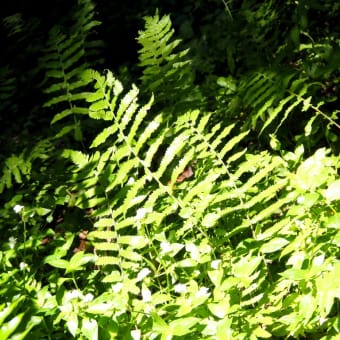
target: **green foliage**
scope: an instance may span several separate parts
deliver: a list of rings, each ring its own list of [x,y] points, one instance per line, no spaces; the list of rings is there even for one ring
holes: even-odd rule
[[[54,147],[50,140],[47,139],[37,143],[32,149],[27,149],[23,151],[20,155],[13,155],[9,157],[4,161],[4,165],[2,169],[2,175],[0,179],[0,194],[6,189],[12,188],[15,183],[20,184],[31,178],[32,164],[35,161],[39,159],[44,160],[50,158],[51,154],[54,150]]]
[[[51,123],[53,124],[70,115],[74,115],[75,122],[71,125],[66,126],[59,132],[60,136],[73,130],[75,140],[81,141],[83,137],[80,123],[76,115],[88,115],[88,108],[83,104],[88,95],[86,88],[87,83],[81,74],[92,64],[91,59],[98,55],[99,49],[102,44],[99,40],[90,39],[90,34],[95,26],[101,25],[99,21],[94,20],[94,6],[90,1],[84,0],[79,2],[77,8],[73,13],[73,18],[74,24],[69,28],[55,26],[51,31],[49,35],[49,40],[43,56],[41,62],[46,70],[46,81],[48,85],[44,91],[51,97],[44,105],[46,107],[55,107],[60,111],[54,117]]]
[[[124,305],[119,304],[119,314],[126,312],[131,305],[135,314],[129,322],[144,325],[150,316],[153,325],[146,337],[159,332],[165,336],[181,336],[199,331],[199,325],[205,325],[202,335],[213,336],[231,312],[228,330],[237,338],[255,336],[288,335],[299,336],[304,334],[303,322],[318,323],[330,313],[334,299],[338,297],[336,280],[326,289],[332,297],[322,303],[316,295],[313,286],[323,287],[338,264],[335,253],[336,243],[321,246],[312,242],[308,247],[310,235],[315,239],[334,237],[335,230],[328,229],[328,220],[333,221],[334,202],[338,200],[336,179],[339,162],[321,149],[299,165],[303,149],[299,149],[282,157],[233,151],[234,147],[246,136],[245,132],[222,144],[231,132],[232,126],[221,129],[219,125],[207,130],[208,116],[201,117],[199,111],[191,111],[178,118],[171,129],[163,128],[159,117],[144,126],[141,132],[137,132],[150,104],[138,110],[135,87],[123,97],[117,111],[115,107],[122,87],[109,72],[106,77],[91,73],[97,82],[95,95],[90,97],[92,117],[106,119],[113,118],[114,124],[97,137],[92,145],[96,147],[105,143],[110,136],[115,142],[99,156],[90,158],[75,152],[68,153],[78,169],[76,179],[85,178],[84,182],[78,183],[74,190],[83,190],[76,204],[82,207],[97,206],[95,230],[89,235],[98,256],[97,263],[107,275],[103,279],[104,283],[113,283],[124,297]],[[176,179],[194,158],[198,172],[192,181],[174,186]],[[150,167],[152,159],[167,134],[173,138],[154,172]],[[168,302],[166,306],[142,317],[137,315],[157,304],[158,299]],[[301,315],[293,312],[311,301],[315,305],[314,313],[300,310]],[[206,272],[215,287],[212,295],[207,287],[207,278],[200,274]],[[169,290],[169,281],[174,285],[174,291],[182,289],[186,292],[173,297]],[[263,307],[269,301],[278,301],[264,314]],[[166,169],[175,161],[173,172],[166,177]],[[235,290],[244,291],[233,303]],[[252,311],[246,317],[244,309],[252,305]],[[281,321],[273,317],[284,310]],[[96,179],[87,175],[89,171],[98,174]],[[279,276],[271,277],[276,270],[280,267]],[[302,301],[291,298],[299,293]],[[153,135],[152,143],[148,148],[147,141]],[[336,319],[330,318],[329,325],[333,325]],[[259,318],[266,321],[259,327]],[[310,173],[312,177],[307,179],[305,173]],[[138,279],[146,274],[147,280]]]
[[[196,99],[206,100],[194,84],[187,51],[175,52],[181,41],[172,39],[173,33],[169,16],[146,17],[145,31],[139,32],[140,64],[143,70],[140,87],[133,85],[127,91],[111,70],[100,72],[88,68],[88,50],[89,35],[98,22],[93,19],[94,10],[90,1],[81,1],[75,16],[75,25],[68,31],[57,27],[52,30],[43,61],[47,71],[44,87],[49,98],[46,104],[54,113],[53,124],[62,119],[66,122],[53,137],[44,139],[5,161],[0,183],[3,205],[0,211],[0,227],[3,237],[0,255],[0,292],[3,297],[0,307],[0,338],[63,339],[70,336],[86,339],[167,339],[187,337],[192,339],[333,338],[339,333],[340,223],[340,160],[331,149],[307,143],[326,119],[327,128],[337,128],[337,112],[322,110],[325,103],[318,95],[319,82],[297,71],[265,69],[244,73],[238,78],[230,76],[216,78],[221,91],[215,94],[217,112],[206,112]],[[77,141],[83,141],[78,115],[83,117],[84,126],[105,126],[98,132],[92,132],[93,138],[89,146],[65,143],[67,133],[74,130]],[[289,144],[282,137],[298,113],[304,138],[293,132]],[[251,135],[270,137],[271,149],[262,151],[255,148]],[[256,17],[263,19],[271,6],[271,2],[259,6]],[[224,107],[228,116],[226,120],[216,119]],[[242,13],[252,17],[244,8]]]
[[[151,92],[155,93],[156,103],[159,103],[162,110],[170,111],[170,113],[182,112],[188,108],[193,109],[199,106],[199,100],[202,100],[198,90],[193,84],[194,79],[194,75],[190,59],[188,59],[188,49],[176,52],[176,49],[181,42],[179,39],[173,39],[174,32],[169,16],[164,16],[160,18],[158,12],[154,16],[145,18],[145,30],[139,32],[138,41],[142,48],[139,52],[140,65],[143,69],[142,82],[141,87],[149,93]]]
[[[12,107],[13,103],[13,98],[12,98],[15,92],[15,83],[16,81],[8,67],[4,67],[0,69],[0,101],[1,105],[0,109],[1,111],[8,110],[12,109],[11,110],[15,111],[15,107]]]
[[[323,101],[313,103],[313,94],[315,91],[315,87],[321,88],[321,83],[312,82],[306,77],[302,77],[295,73],[278,73],[266,70],[263,72],[254,72],[248,77],[243,78],[240,82],[237,95],[242,99],[242,105],[245,110],[250,110],[249,118],[245,125],[246,128],[251,128],[257,131],[260,136],[265,132],[271,131],[275,135],[279,135],[282,140],[285,133],[286,137],[293,137],[287,134],[298,133],[297,127],[304,131],[305,138],[317,133],[322,122],[325,121],[327,126],[327,130],[333,127],[340,130],[340,125],[336,123],[337,117],[337,111],[329,115],[322,111]],[[283,125],[292,126],[284,123],[288,120],[298,126],[291,132],[285,127],[283,134],[280,130]],[[297,122],[295,116],[299,117]]]

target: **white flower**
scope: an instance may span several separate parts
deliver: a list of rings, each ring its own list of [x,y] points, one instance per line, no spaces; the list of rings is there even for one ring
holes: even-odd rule
[[[198,261],[200,257],[199,251],[197,246],[196,245],[192,243],[188,243],[186,246],[186,251],[190,252],[190,255],[192,259]]]
[[[74,289],[75,290],[68,291],[66,292],[64,297],[66,301],[73,299],[79,298],[83,298],[83,294],[78,290]]]
[[[22,262],[19,264],[20,270],[23,270],[28,267],[28,264],[24,262]]]
[[[174,287],[175,294],[176,293],[185,293],[187,290],[187,286],[184,284],[179,284],[181,283],[177,284]]]
[[[120,282],[116,283],[116,284],[112,286],[113,292],[118,293],[120,292],[123,287],[123,283],[121,282]]]
[[[221,261],[222,260],[215,260],[211,262],[211,268],[214,269],[218,269],[220,265]]]
[[[195,244],[191,243],[187,243],[186,245],[186,249],[188,252],[192,252],[197,250],[197,246]]]
[[[136,219],[139,220],[143,219],[148,212],[149,214],[152,210],[149,208],[141,208],[137,210]]]
[[[319,321],[320,325],[321,325],[327,321],[327,318],[320,317]]]
[[[148,268],[144,268],[138,273],[137,278],[137,282],[138,282],[144,279],[147,275],[151,273],[151,270]]]
[[[196,277],[200,275],[201,273],[197,268],[196,271],[195,269],[193,273],[194,275],[192,276]]]
[[[201,287],[196,294],[196,297],[202,297],[210,295],[209,292],[209,288],[205,287]]]
[[[60,311],[66,314],[68,314],[72,312],[73,311],[73,307],[71,303],[69,302],[64,303],[63,305],[61,305],[58,307]]]
[[[16,238],[12,237],[10,237],[9,240],[8,239],[10,249],[13,249],[15,246],[16,242]]]
[[[172,248],[170,243],[168,242],[161,242],[160,246],[161,248],[161,254],[163,255],[172,251]]]
[[[318,256],[313,259],[313,265],[318,266],[322,265],[324,263],[325,255],[326,254],[322,254]]]
[[[133,340],[140,340],[141,336],[141,331],[137,329],[138,330],[133,330],[129,333],[131,333],[131,338],[132,336]]]
[[[21,211],[24,207],[24,206],[18,204],[16,205],[15,205],[13,209],[16,213],[20,213]]]
[[[304,221],[298,220],[295,221],[296,226],[302,229],[306,228],[305,227]]]
[[[133,177],[129,177],[127,184],[127,185],[131,186],[129,185],[132,185],[135,181]]]
[[[142,300],[145,302],[150,302],[151,300],[151,296],[152,296],[151,292],[148,288],[144,287],[143,286],[141,292],[142,296]]]
[[[83,298],[83,301],[86,303],[92,301],[94,297],[91,293],[86,294]]]
[[[305,196],[299,196],[297,199],[297,203],[300,204],[302,204],[305,200]]]

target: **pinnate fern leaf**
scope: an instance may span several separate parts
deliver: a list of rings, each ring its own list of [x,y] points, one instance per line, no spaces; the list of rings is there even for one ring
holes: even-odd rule
[[[271,130],[275,135],[285,122],[290,117],[306,112],[304,120],[312,125],[317,116],[321,116],[332,124],[338,126],[333,118],[323,113],[319,108],[324,103],[313,103],[313,94],[316,88],[320,88],[321,84],[311,81],[307,78],[301,77],[298,73],[282,71],[262,70],[240,80],[239,94],[243,101],[244,107],[250,109],[249,118],[245,125],[248,128],[254,129],[261,134],[265,131]]]
[[[199,100],[202,99],[197,88],[193,84],[194,74],[188,54],[189,50],[177,50],[182,40],[178,39],[173,39],[174,31],[170,18],[168,15],[160,17],[157,11],[154,16],[145,17],[145,29],[139,32],[137,40],[142,46],[139,52],[140,65],[143,70],[143,74],[141,78],[142,83],[141,88],[148,93],[155,93],[156,102],[161,106],[163,110],[169,110],[172,106],[172,111],[182,111],[188,108],[192,109],[199,106]]]
[[[90,39],[91,30],[101,23],[94,19],[94,7],[91,1],[87,0],[83,0],[79,2],[76,10],[73,14],[73,19],[74,25],[66,30],[64,27],[55,27],[51,30],[48,43],[44,55],[41,60],[43,66],[46,71],[45,88],[45,93],[49,95],[50,99],[45,102],[45,107],[55,108],[58,110],[53,119],[52,124],[71,115],[88,115],[88,108],[85,104],[89,93],[85,90],[89,82],[87,78],[82,76],[83,72],[91,65],[91,56],[97,51],[101,44],[99,40]],[[74,129],[78,128],[74,125]]]

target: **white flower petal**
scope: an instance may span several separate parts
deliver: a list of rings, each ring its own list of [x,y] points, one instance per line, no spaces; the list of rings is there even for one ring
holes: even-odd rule
[[[148,275],[152,272],[151,271],[149,268],[144,268],[138,273],[137,278],[137,282],[141,281],[142,280]]]
[[[172,251],[172,248],[170,243],[168,242],[161,242],[160,246],[161,248],[161,253],[162,255],[168,253]]]
[[[220,265],[221,261],[222,260],[215,260],[211,262],[211,268],[214,269],[218,269]]]
[[[178,283],[180,284],[176,284],[174,287],[175,294],[176,293],[185,293],[187,290],[187,286],[184,284]]]
[[[21,211],[24,207],[24,206],[18,204],[16,205],[15,205],[13,209],[16,213],[20,213]]]

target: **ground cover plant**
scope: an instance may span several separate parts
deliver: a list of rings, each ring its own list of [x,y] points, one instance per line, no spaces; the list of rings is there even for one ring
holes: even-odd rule
[[[0,224],[2,239],[0,257],[0,339],[124,339],[336,339],[339,333],[340,264],[339,257],[340,236],[339,113],[336,106],[339,71],[338,53],[340,39],[335,36],[322,37],[304,22],[318,9],[318,3],[293,5],[289,0],[278,8],[269,0],[258,6],[251,1],[222,3],[217,25],[229,22],[230,26],[216,33],[217,50],[205,52],[204,47],[213,43],[210,39],[192,38],[191,43],[180,39],[172,24],[172,17],[157,10],[143,18],[144,26],[136,34],[138,61],[130,73],[124,66],[114,71],[103,67],[102,52],[106,44],[100,39],[94,1],[80,0],[59,25],[53,25],[41,50],[38,64],[27,77],[31,79],[43,75],[35,91],[41,92],[29,118],[34,121],[38,111],[51,116],[51,128],[35,136],[20,134],[18,142],[11,145],[11,154],[2,156]],[[21,83],[10,63],[1,69],[1,110],[16,110],[17,86]],[[237,56],[243,49],[264,43],[283,7],[293,11],[293,26],[286,32],[274,29],[271,51],[254,50],[252,55]],[[5,22],[11,35],[34,32],[33,24],[25,25],[19,16],[7,16]],[[224,41],[230,48],[223,58],[228,71],[218,73],[222,60],[220,48]],[[240,31],[240,41],[236,41],[235,30],[246,24],[255,29]],[[201,25],[203,36],[212,30],[212,24]],[[183,20],[180,31],[190,36]],[[312,40],[309,44],[299,41],[306,36]],[[330,10],[331,2],[326,2],[322,10]]]

